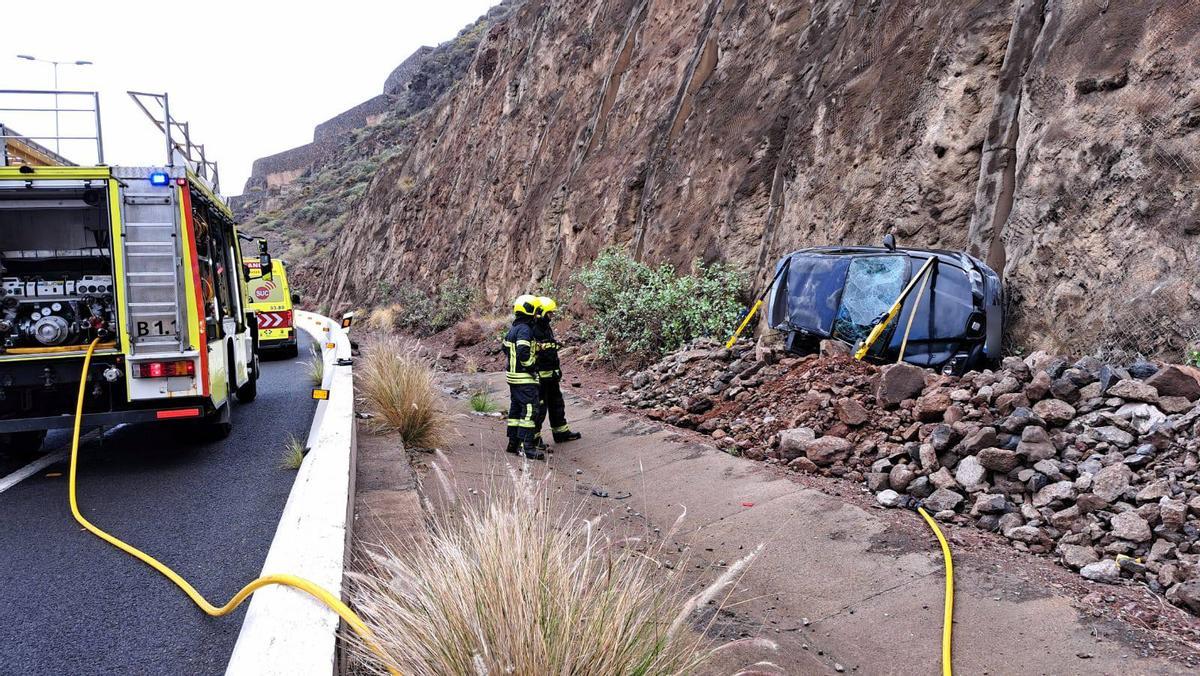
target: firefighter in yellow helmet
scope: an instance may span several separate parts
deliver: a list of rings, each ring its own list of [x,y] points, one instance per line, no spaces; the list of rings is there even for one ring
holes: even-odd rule
[[[538,372],[536,365],[537,351],[534,330],[538,310],[537,297],[527,294],[514,299],[514,322],[502,342],[507,361],[506,376],[510,391],[510,408],[507,421],[508,452],[522,454],[531,459],[544,459],[544,453],[536,447],[535,440],[540,398]]]
[[[549,417],[553,439],[557,443],[569,442],[581,438],[581,434],[571,431],[565,418],[565,405],[560,385],[562,376],[561,365],[558,353],[560,345],[556,340],[551,325],[558,307],[555,301],[547,296],[537,298],[538,310],[534,328],[537,367],[539,380],[540,398],[539,414],[535,421],[536,438],[539,446],[544,447],[541,441],[541,429],[545,419]]]

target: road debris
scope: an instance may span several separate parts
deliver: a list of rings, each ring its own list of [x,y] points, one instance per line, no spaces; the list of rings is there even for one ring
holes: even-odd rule
[[[906,507],[919,500],[939,519],[1003,534],[1016,550],[1051,557],[1093,581],[1113,583],[1131,579],[1196,613],[1200,604],[1189,604],[1200,578],[1200,370],[1186,366],[1143,362],[1125,367],[1091,357],[1075,360],[1038,351],[1025,358],[1007,357],[998,369],[947,377],[906,364],[874,366],[837,354],[797,357],[769,345],[740,341],[731,349],[703,339],[687,345],[643,371],[626,373],[623,400],[652,418],[707,434],[725,451],[793,469],[864,482],[883,507]]]

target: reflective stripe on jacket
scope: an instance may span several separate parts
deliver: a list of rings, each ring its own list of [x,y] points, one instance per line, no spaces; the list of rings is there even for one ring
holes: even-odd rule
[[[558,351],[561,347],[554,337],[553,330],[545,320],[534,323],[535,348],[537,352],[536,361],[539,377],[543,379],[561,378],[562,374]]]
[[[528,320],[518,317],[506,335],[502,342],[507,358],[506,377],[508,384],[536,384],[538,380],[536,365],[537,355],[537,347],[533,330]]]

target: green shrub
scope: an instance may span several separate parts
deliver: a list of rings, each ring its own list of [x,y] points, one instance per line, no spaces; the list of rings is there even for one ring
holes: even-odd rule
[[[621,248],[608,248],[601,252],[596,260],[576,275],[576,281],[585,288],[584,301],[594,314],[582,326],[585,337],[596,341],[601,355],[614,360],[641,362],[654,359],[697,337],[723,337],[733,329],[744,307],[739,299],[745,280],[739,272],[723,264],[703,265],[697,262],[694,275],[679,275],[671,265],[649,266],[635,260]]]
[[[430,322],[430,327],[433,332],[438,332],[450,327],[465,319],[474,307],[478,299],[478,292],[456,276],[443,282],[439,287],[433,315]]]
[[[491,397],[489,391],[481,389],[473,393],[470,398],[470,406],[472,411],[479,413],[492,413],[499,409]]]
[[[1186,360],[1187,363],[1193,366],[1200,367],[1200,349],[1193,349],[1188,352]]]

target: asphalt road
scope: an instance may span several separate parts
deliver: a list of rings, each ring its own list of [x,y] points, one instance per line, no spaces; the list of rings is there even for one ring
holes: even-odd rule
[[[304,363],[298,360],[264,362],[257,401],[234,406],[234,434],[220,443],[198,443],[185,428],[154,424],[122,426],[81,448],[78,496],[83,513],[96,525],[146,551],[177,571],[211,602],[220,606],[260,571],[296,472],[279,468],[288,433],[305,438],[315,408]],[[241,626],[246,606],[223,618],[208,618],[173,584],[148,567],[81,529],[72,519],[67,501],[66,464],[51,466],[0,495],[0,674],[222,674]],[[61,432],[48,439],[50,449],[69,441]]]

